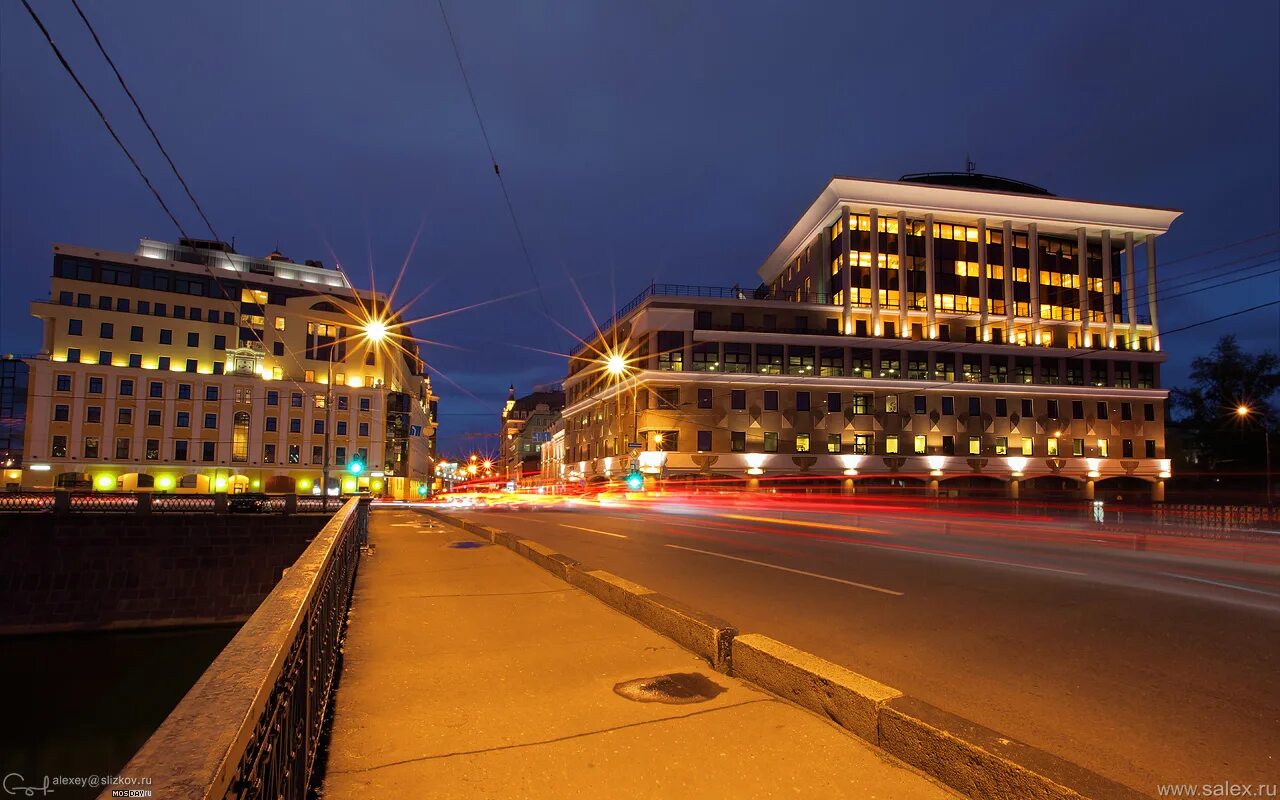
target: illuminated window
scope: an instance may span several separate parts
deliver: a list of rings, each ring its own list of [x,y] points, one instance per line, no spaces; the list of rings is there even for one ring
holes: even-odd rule
[[[268,292],[263,290],[253,290],[246,288],[242,288],[241,297],[241,302],[250,303],[254,303],[260,305],[265,305],[268,301]]]
[[[1108,457],[1108,439],[1097,439],[1098,456],[1103,458]]]
[[[899,451],[899,437],[896,435],[888,435],[885,439],[885,453],[891,455],[896,455]]]
[[[829,434],[827,438],[827,453],[840,453],[842,446],[842,438],[841,434]]]
[[[275,330],[280,331],[285,331],[285,318],[281,316],[274,319],[274,326]]]
[[[854,434],[853,453],[863,455],[870,454],[872,451],[874,437],[870,434]]]
[[[1047,455],[1051,457],[1055,457],[1059,455],[1059,441],[1057,437],[1047,439]]]
[[[925,435],[915,435],[913,441],[913,452],[916,454],[924,454],[926,451],[927,439]]]
[[[968,451],[970,455],[981,455],[981,437],[969,437],[969,444]]]
[[[1024,456],[1033,456],[1033,440],[1030,438],[1024,438],[1021,443],[1021,454]]]
[[[1007,437],[999,436],[995,438],[995,455],[1007,455],[1008,451],[1008,441]]]
[[[796,452],[801,453],[807,453],[810,449],[810,435],[807,433],[798,433],[796,436]]]

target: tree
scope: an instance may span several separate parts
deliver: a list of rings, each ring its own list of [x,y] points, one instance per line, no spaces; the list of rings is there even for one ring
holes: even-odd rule
[[[1174,418],[1174,423],[1185,431],[1186,444],[1201,465],[1210,469],[1232,462],[1241,467],[1261,465],[1263,448],[1258,426],[1264,423],[1275,432],[1278,419],[1272,399],[1280,385],[1280,356],[1268,350],[1255,355],[1241,349],[1233,334],[1222,337],[1208,355],[1197,357],[1192,363],[1190,389],[1172,389],[1172,405],[1183,414]],[[1235,411],[1243,403],[1251,409],[1249,417],[1241,421]]]

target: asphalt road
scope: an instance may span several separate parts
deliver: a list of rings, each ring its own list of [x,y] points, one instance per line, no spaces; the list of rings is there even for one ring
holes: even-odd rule
[[[760,632],[809,651],[1154,796],[1158,784],[1178,782],[1255,784],[1280,782],[1280,545],[1234,545],[1179,539],[1140,541],[1131,535],[1056,530],[1033,523],[909,514],[796,513],[763,507],[682,508],[673,505],[660,511],[623,506],[556,511],[465,512],[459,516],[537,540],[595,568],[604,569],[731,621],[745,632]]]

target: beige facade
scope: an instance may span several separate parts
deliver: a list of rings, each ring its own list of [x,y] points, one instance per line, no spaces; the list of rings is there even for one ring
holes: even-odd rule
[[[1160,348],[1155,316],[1154,240],[1178,213],[994,191],[836,178],[760,271],[765,284],[756,292],[706,287],[652,285],[571,362],[567,391],[565,460],[570,479],[618,478],[633,468],[658,476],[713,475],[731,478],[836,479],[850,489],[864,484],[921,486],[933,491],[1046,489],[1092,497],[1096,489],[1147,486],[1160,498],[1168,472],[1163,423],[1167,392],[1159,387]],[[1132,265],[1136,240],[1148,249],[1148,317],[1139,318]],[[605,368],[610,354],[628,362],[619,375]]]
[[[56,244],[50,300],[32,302],[32,312],[44,325],[43,352],[29,360],[30,380],[23,487],[44,488],[59,485],[103,490],[276,491],[320,492],[328,430],[330,490],[365,490],[408,499],[430,485],[435,432],[434,397],[413,343],[401,341],[409,351],[373,344],[362,328],[371,311],[385,325],[394,325],[379,297],[353,289],[341,271],[312,263],[300,265],[279,257],[254,259],[211,247],[165,245],[145,240],[134,255]]]

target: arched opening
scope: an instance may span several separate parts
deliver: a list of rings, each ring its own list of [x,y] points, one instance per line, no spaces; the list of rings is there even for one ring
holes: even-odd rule
[[[250,414],[245,411],[237,411],[233,417],[232,444],[232,461],[240,463],[248,462]]]
[[[274,475],[267,478],[265,485],[265,492],[275,494],[294,494],[296,491],[296,486],[295,479],[288,475]]]
[[[207,476],[196,474],[186,474],[179,478],[177,484],[177,490],[187,493],[192,493],[202,494],[210,492],[209,480]]]
[[[72,490],[87,490],[92,488],[92,481],[90,477],[87,473],[74,472],[63,472],[56,476],[54,486],[58,488]]]
[[[237,475],[230,476],[227,480],[226,489],[229,494],[238,494],[247,492],[250,488],[251,482],[250,478],[246,475]]]
[[[854,488],[856,493],[864,493],[906,496],[923,496],[929,483],[922,477],[910,475],[875,475],[864,477],[854,477]]]
[[[939,496],[946,497],[959,497],[985,499],[1002,498],[1007,494],[1007,482],[993,475],[961,475],[939,479]]]
[[[1109,503],[1129,505],[1139,504],[1146,505],[1150,503],[1152,482],[1146,479],[1132,476],[1115,476],[1095,481],[1095,498]]]
[[[121,476],[120,481],[120,488],[125,491],[144,491],[151,490],[155,484],[155,478],[144,473],[128,473]]]

